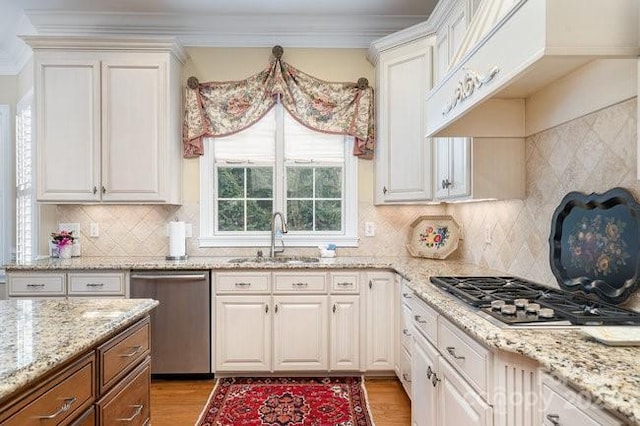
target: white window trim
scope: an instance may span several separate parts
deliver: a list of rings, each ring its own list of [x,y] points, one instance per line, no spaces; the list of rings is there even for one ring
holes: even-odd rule
[[[36,115],[33,92],[32,88],[19,101],[16,106],[16,117],[20,111],[28,106],[31,106],[31,139],[32,171],[31,169],[32,177],[31,200],[33,208],[32,215],[31,234],[32,258],[26,260],[33,260],[37,258],[39,249],[38,242],[40,215],[39,205],[36,201],[37,168],[36,157],[37,159],[36,128],[35,123]],[[15,217],[16,231],[17,233],[17,211],[14,211],[12,216]],[[18,130],[16,127],[16,146],[17,144],[17,134]],[[17,163],[16,165],[16,174],[17,172]],[[16,244],[17,246],[17,236],[16,238]],[[16,246],[16,254],[18,251]],[[14,163],[15,165],[15,156]]]
[[[353,150],[354,138],[346,135],[344,145],[345,153],[344,194],[345,212],[343,220],[344,232],[316,232],[314,236],[307,234],[303,235],[292,232],[282,235],[284,245],[290,247],[314,247],[332,242],[339,247],[357,247],[359,240],[357,233],[358,229],[358,198],[357,194],[358,180],[358,159],[352,154]],[[199,247],[253,247],[270,245],[270,232],[259,232],[251,233],[247,232],[229,233],[214,236],[214,205],[211,195],[215,190],[215,181],[211,166],[213,162],[213,149],[207,149],[206,145],[210,144],[213,139],[205,139],[205,153],[200,158],[200,228]],[[276,162],[279,166],[282,161],[282,153],[278,151],[279,144],[276,144]],[[280,200],[274,200],[275,211],[282,211],[283,207]],[[284,176],[280,181],[274,183],[274,185],[282,185],[280,193],[284,191]]]
[[[0,174],[0,241],[2,245],[0,248],[0,282],[5,282],[3,265],[10,261],[11,245],[11,239],[9,237],[12,227],[12,222],[11,218],[13,217],[11,198],[13,193],[11,186],[13,167],[8,166],[14,163],[11,156],[10,144],[9,140],[10,134],[10,107],[7,105],[0,105],[0,163],[2,166],[2,171]]]

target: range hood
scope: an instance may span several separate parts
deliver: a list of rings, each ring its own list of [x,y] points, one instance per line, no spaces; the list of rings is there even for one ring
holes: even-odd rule
[[[638,0],[512,0],[484,0],[473,19],[451,67],[443,79],[428,92],[426,104],[427,124],[427,136],[525,137],[525,99],[549,84],[582,66],[597,59],[638,57],[640,50],[638,23],[639,19]]]

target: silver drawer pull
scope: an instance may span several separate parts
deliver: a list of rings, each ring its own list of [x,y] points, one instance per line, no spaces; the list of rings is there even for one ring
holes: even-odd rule
[[[143,347],[142,345],[138,345],[131,348],[134,349],[130,352],[126,354],[121,354],[120,357],[125,357],[127,358],[132,357],[139,353],[142,349]]]
[[[251,283],[247,282],[236,282],[235,285],[237,287],[247,287],[251,286]]]
[[[89,287],[104,287],[104,283],[87,283],[86,286]]]
[[[424,321],[420,315],[415,315],[414,317],[415,321],[421,324],[426,324],[427,322],[425,319]]]
[[[408,373],[403,373],[402,376],[403,380],[408,383],[411,383],[412,382],[408,375],[406,374]]]
[[[404,330],[402,331],[405,336],[410,337],[411,335],[411,334],[408,329],[404,328],[406,329],[402,329]]]
[[[547,414],[546,417],[554,426],[560,426],[560,421],[559,423],[560,416],[555,414]]]
[[[138,415],[140,415],[144,406],[142,405],[131,405],[130,407],[134,408],[134,412],[133,412],[132,416],[131,416],[127,418],[120,418],[116,419],[117,421],[126,422],[130,422],[134,420]]]
[[[50,415],[44,416],[38,416],[39,419],[53,419],[59,415],[63,413],[68,411],[76,400],[76,397],[68,397],[63,399],[63,403],[62,405],[57,411]]]
[[[353,283],[349,282],[338,282],[337,285],[343,287],[349,287],[353,286]]]
[[[292,286],[297,287],[308,287],[308,283],[304,282],[296,282],[298,283],[293,283]]]
[[[454,359],[459,360],[464,360],[465,358],[464,356],[460,356],[456,354],[455,347],[447,347],[446,349],[447,351]]]
[[[41,288],[45,287],[45,284],[27,284],[27,287],[32,288]]]
[[[407,299],[411,299],[412,297],[410,293],[402,293],[403,298]]]

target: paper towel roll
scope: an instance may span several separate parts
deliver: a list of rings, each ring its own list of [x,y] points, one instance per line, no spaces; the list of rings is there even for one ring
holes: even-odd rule
[[[169,257],[182,257],[186,255],[186,229],[185,222],[181,221],[173,221],[169,223]]]

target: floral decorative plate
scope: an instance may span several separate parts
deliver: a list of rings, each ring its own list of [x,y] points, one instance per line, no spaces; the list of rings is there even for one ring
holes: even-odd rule
[[[640,206],[629,192],[622,188],[614,188],[602,194],[595,193],[588,195],[578,192],[572,192],[566,195],[554,212],[550,238],[550,258],[551,268],[561,288],[570,291],[580,291],[596,296],[600,299],[610,303],[618,304],[623,302],[640,287],[639,273],[640,265]]]
[[[410,254],[415,257],[420,257],[436,259],[444,259],[454,252],[457,248],[460,237],[460,227],[451,216],[420,216],[411,224],[406,247]]]

